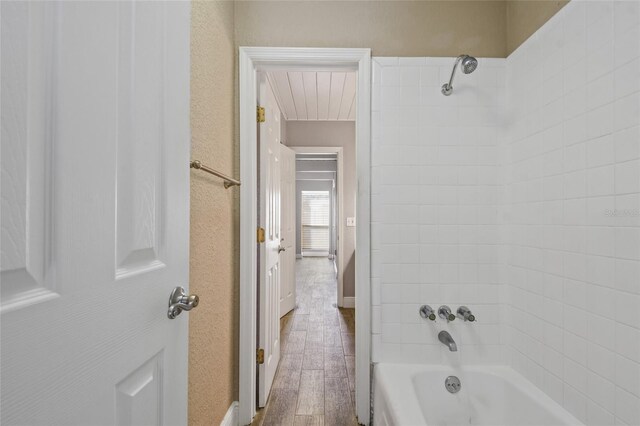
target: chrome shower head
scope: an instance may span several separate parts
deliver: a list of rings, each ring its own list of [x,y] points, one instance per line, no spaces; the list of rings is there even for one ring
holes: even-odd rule
[[[468,55],[464,55],[466,56],[462,59],[462,70],[464,74],[469,74],[471,73],[477,68],[478,62],[476,58]]]
[[[473,72],[477,68],[478,62],[476,58],[465,54],[461,55],[457,58],[453,68],[449,82],[444,84],[441,91],[445,96],[449,96],[452,92],[453,88],[452,84],[456,68],[461,61],[462,72],[465,74],[469,74]]]

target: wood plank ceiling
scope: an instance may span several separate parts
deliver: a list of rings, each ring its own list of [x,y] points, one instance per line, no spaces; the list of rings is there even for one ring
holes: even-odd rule
[[[270,71],[267,75],[283,114],[286,120],[333,121],[351,121],[355,120],[356,103],[355,99],[356,87],[356,72],[350,72],[276,71]]]

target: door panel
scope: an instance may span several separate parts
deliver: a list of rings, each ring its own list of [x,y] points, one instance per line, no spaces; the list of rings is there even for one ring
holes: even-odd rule
[[[162,372],[164,368],[163,353],[159,352],[116,385],[116,403],[117,425],[123,426],[152,425],[162,424],[163,389]]]
[[[47,105],[51,102],[51,94],[47,86],[51,58],[42,54],[47,46],[44,40],[53,34],[53,6],[45,7],[30,13],[29,7],[15,3],[2,3],[2,32],[1,36],[2,50],[2,95],[1,99],[2,123],[2,142],[1,217],[2,225],[1,270],[1,289],[2,312],[6,312],[57,297],[52,274],[52,242],[51,203],[53,176],[48,129]]]
[[[162,185],[162,171],[164,160],[165,131],[163,117],[166,106],[163,91],[157,89],[166,85],[164,73],[158,71],[163,69],[163,38],[166,31],[164,18],[165,8],[150,2],[122,3],[120,11],[119,39],[128,41],[119,45],[118,79],[117,196],[117,267],[116,276],[120,279],[136,273],[147,271],[164,266],[161,252],[164,247],[162,223],[165,212],[165,196]]]
[[[280,312],[280,318],[295,308],[296,301],[295,288],[295,261],[296,257],[295,253],[296,223],[296,185],[295,152],[291,149],[281,144],[281,186],[282,242],[282,246],[285,250],[280,253],[281,269]]]
[[[281,265],[280,259],[281,235],[281,175],[280,112],[273,92],[265,76],[262,72],[259,76],[259,92],[258,103],[265,108],[265,121],[259,125],[260,178],[259,215],[260,226],[265,229],[265,243],[260,245],[259,256],[260,271],[259,276],[259,345],[264,351],[264,363],[259,365],[258,374],[258,406],[263,407],[266,403],[280,357],[280,331],[279,312]]]
[[[188,287],[189,173],[189,3],[171,2],[1,2],[2,59],[1,253],[1,380],[0,424],[177,424],[187,423],[187,369],[188,315],[167,319],[169,293],[177,285]]]

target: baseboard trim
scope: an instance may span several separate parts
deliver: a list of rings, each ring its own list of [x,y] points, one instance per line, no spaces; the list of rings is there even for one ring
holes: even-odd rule
[[[296,254],[296,258],[298,259],[302,259],[303,258],[302,254]]]
[[[343,307],[346,308],[355,308],[355,297],[343,297]]]
[[[238,401],[234,401],[230,406],[223,419],[219,426],[238,426],[239,418]]]

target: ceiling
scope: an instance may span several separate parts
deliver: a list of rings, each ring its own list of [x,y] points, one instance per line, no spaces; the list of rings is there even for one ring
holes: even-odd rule
[[[289,121],[301,120],[318,121],[355,121],[355,114],[356,72],[340,72],[326,71],[322,72],[306,71],[272,71],[267,73],[268,77],[285,119]]]

